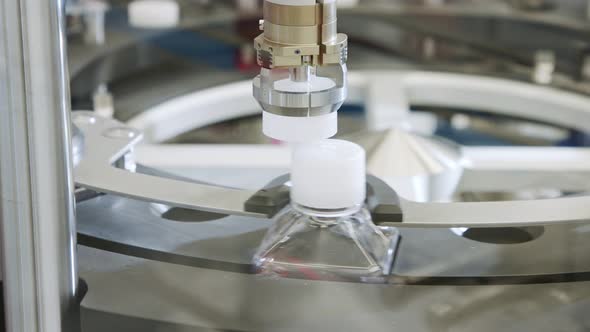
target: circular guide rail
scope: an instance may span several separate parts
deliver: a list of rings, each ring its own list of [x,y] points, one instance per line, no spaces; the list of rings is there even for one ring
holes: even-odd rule
[[[347,104],[362,104],[364,99],[369,124],[395,123],[406,117],[412,104],[428,105],[464,109],[484,109],[492,113],[515,116],[559,125],[583,131],[590,131],[590,98],[580,95],[525,83],[486,77],[432,72],[393,71],[389,72],[352,72],[349,78],[350,94]],[[129,121],[127,125],[144,132],[144,143],[136,146],[135,155],[137,162],[155,167],[179,166],[194,167],[240,167],[265,166],[287,168],[289,160],[288,148],[274,145],[195,145],[169,146],[159,143],[190,130],[231,119],[259,113],[259,108],[251,95],[250,82],[238,82],[189,94],[155,106]],[[517,190],[531,184],[569,191],[587,191],[590,172],[590,148],[538,147],[462,147],[464,173],[459,187],[463,190]],[[402,200],[403,221],[398,227],[497,227],[528,226],[584,222],[590,218],[590,196],[575,196],[526,201],[425,203]],[[196,188],[184,187],[185,197],[178,197],[181,204],[154,190],[153,195],[128,193],[122,177],[117,189],[107,188],[98,181],[94,189],[179,206],[227,213],[226,209],[218,209],[208,196],[194,195]],[[236,198],[227,197],[237,212],[239,200],[252,192],[235,190]],[[203,197],[211,205],[199,204],[195,198]],[[241,211],[234,214],[253,215]],[[192,199],[185,199],[191,191]],[[183,196],[178,193],[170,193],[174,196]],[[556,179],[561,173],[565,178]]]

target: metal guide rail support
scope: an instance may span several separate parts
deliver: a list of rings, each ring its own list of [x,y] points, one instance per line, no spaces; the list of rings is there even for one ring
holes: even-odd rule
[[[132,156],[133,147],[141,141],[142,133],[115,120],[101,118],[90,112],[74,112],[73,121],[79,128],[84,137],[84,153],[75,169],[75,179],[78,186],[100,192],[179,207],[224,214],[269,218],[288,203],[288,187],[283,186],[287,178],[278,178],[260,191],[244,190],[137,173],[114,165],[125,166],[119,162]],[[527,201],[489,202],[458,202],[424,203],[408,201],[397,197],[394,190],[376,177],[368,177],[368,203],[376,223],[384,225],[394,225],[398,227],[500,227],[525,226],[587,222],[590,218],[590,196],[577,196]]]

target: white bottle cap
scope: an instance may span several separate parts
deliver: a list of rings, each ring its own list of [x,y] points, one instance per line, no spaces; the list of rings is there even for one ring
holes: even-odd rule
[[[338,129],[337,112],[333,112],[325,115],[308,117],[294,117],[277,115],[269,112],[263,112],[263,133],[268,137],[282,141],[297,143],[313,141],[329,138],[335,135]]]
[[[180,11],[178,3],[174,0],[135,0],[128,4],[128,10],[129,24],[134,27],[141,28],[160,29],[177,27],[179,21]]]
[[[361,204],[365,201],[366,193],[366,183],[365,152],[363,148],[356,144],[347,141],[331,139],[296,145],[293,150],[293,154],[291,170],[291,200],[296,203],[307,207],[319,209],[342,209]]]

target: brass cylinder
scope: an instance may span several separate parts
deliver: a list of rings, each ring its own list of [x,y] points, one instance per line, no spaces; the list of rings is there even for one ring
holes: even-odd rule
[[[321,21],[318,16],[317,5],[303,6],[296,6],[280,5],[266,1],[264,1],[263,8],[263,13],[265,21],[278,25],[291,26],[310,26],[319,24]]]
[[[257,51],[260,65],[269,68],[283,68],[296,67],[306,64],[314,66],[332,64],[340,64],[346,61],[347,40],[346,36],[337,33],[337,9],[336,2],[324,1],[307,2],[303,5],[291,5],[279,4],[274,1],[265,0],[263,5],[264,17],[262,26],[263,34],[255,39],[255,47]],[[303,56],[310,57],[310,61],[304,61]]]

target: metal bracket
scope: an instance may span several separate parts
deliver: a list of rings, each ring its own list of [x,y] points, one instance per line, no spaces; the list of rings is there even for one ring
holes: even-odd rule
[[[289,173],[276,178],[267,184],[264,188],[259,190],[245,202],[245,210],[251,212],[262,213],[272,217],[285,207],[289,203],[290,199],[289,195],[290,191],[290,187],[288,184],[290,177]]]
[[[100,192],[179,207],[225,214],[239,215],[266,218],[268,214],[249,212],[244,209],[245,202],[257,192],[196,183],[146,174],[135,173],[129,170],[114,167],[115,163],[131,152],[133,148],[142,138],[142,133],[115,120],[98,117],[94,113],[77,111],[72,114],[73,121],[84,135],[85,145],[84,156],[79,162],[75,169],[75,181],[78,186]]]
[[[369,208],[374,223],[378,224],[383,223],[399,223],[403,221],[403,216],[398,195],[393,189],[380,179],[372,175],[367,175],[367,197],[366,202]],[[245,206],[246,211],[257,213],[262,213],[272,217],[286,206],[290,202],[289,193],[289,187],[290,174],[285,174],[273,180],[246,201]]]

